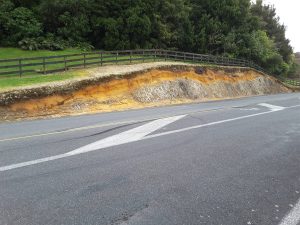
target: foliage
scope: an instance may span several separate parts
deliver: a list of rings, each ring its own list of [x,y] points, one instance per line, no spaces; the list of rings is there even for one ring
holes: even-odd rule
[[[289,73],[294,68],[293,51],[289,41],[285,35],[286,30],[284,25],[280,24],[274,6],[265,5],[262,0],[258,0],[255,4],[248,0],[133,0],[38,0],[0,0],[0,46],[18,46],[22,48],[31,50],[42,49],[59,50],[70,47],[74,47],[86,50],[94,48],[106,50],[123,49],[158,48],[162,48],[243,58],[255,61],[270,72],[276,74]]]
[[[23,38],[27,38],[36,37],[40,35],[41,31],[41,24],[35,17],[34,13],[29,9],[22,7],[18,7],[20,8],[16,8],[10,12],[6,19],[6,23],[4,25],[4,29],[6,30],[9,37],[9,41],[12,42],[16,42],[21,39]]]
[[[52,36],[47,36],[49,37],[29,38],[25,38],[18,42],[18,45],[21,49],[26,50],[32,50],[45,49],[54,51],[61,50],[65,49],[67,45],[66,44],[63,40],[56,39]]]

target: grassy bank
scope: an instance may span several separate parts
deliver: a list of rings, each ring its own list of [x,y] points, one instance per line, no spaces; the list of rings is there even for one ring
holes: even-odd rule
[[[13,88],[17,87],[34,85],[37,84],[41,84],[58,81],[62,81],[78,77],[85,76],[85,72],[81,70],[76,71],[64,72],[60,73],[47,75],[39,75],[24,77],[21,78],[17,77],[9,77],[1,78],[0,81],[0,90],[4,90]]]

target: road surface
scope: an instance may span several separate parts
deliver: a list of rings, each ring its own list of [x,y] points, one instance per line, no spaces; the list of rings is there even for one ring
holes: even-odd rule
[[[261,224],[266,225],[299,225],[300,216],[300,93],[293,93],[213,102],[118,112],[92,115],[0,124],[0,225],[100,225],[104,224],[157,225],[196,225],[200,224],[219,225]]]

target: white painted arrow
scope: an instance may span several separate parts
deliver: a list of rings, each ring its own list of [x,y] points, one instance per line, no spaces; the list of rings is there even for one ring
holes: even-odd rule
[[[285,108],[285,107],[273,105],[265,103],[262,103],[258,105],[268,108],[272,111],[278,111],[286,109]]]
[[[0,172],[6,171],[10,170],[29,166],[43,163],[73,156],[85,153],[102,149],[127,143],[138,141],[142,139],[149,134],[153,133],[153,132],[162,128],[176,121],[181,119],[187,115],[182,115],[178,116],[160,119],[151,122],[135,128],[124,132],[101,140],[85,146],[70,152],[53,156],[38,159],[34,160],[6,166],[0,168]]]
[[[85,146],[76,150],[66,153],[69,155],[75,155],[93,151],[105,148],[119,145],[137,141],[140,140],[147,135],[168,125],[186,116],[184,115],[180,116],[170,117],[169,118],[161,119],[148,123],[144,125],[124,132],[107,138],[101,140]]]

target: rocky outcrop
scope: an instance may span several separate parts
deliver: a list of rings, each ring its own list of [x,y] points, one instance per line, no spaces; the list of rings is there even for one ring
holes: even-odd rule
[[[159,84],[150,86],[146,86],[139,89],[132,93],[135,100],[145,103],[162,101],[163,100],[170,100],[174,99],[183,98],[195,100],[211,99],[220,98],[227,98],[245,96],[261,95],[270,94],[283,93],[288,91],[286,87],[284,87],[279,83],[275,80],[265,76],[261,76],[252,80],[243,80],[235,82],[218,81],[210,84],[206,84],[192,80],[186,79],[178,79],[174,81],[165,81]]]

